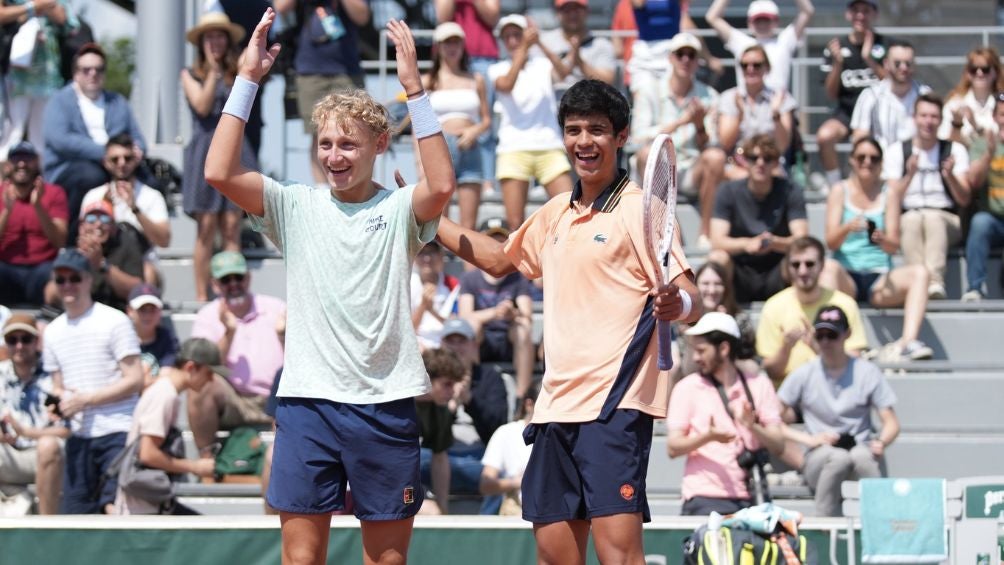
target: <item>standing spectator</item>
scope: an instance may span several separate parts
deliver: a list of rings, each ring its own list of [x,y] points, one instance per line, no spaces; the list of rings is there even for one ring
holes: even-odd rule
[[[846,342],[847,353],[857,356],[867,348],[867,341],[857,304],[853,298],[837,290],[822,287],[819,282],[825,256],[823,244],[814,238],[806,236],[797,239],[791,244],[784,264],[789,271],[791,285],[768,299],[763,306],[758,324],[756,338],[757,353],[763,358],[763,368],[774,382],[781,382],[791,372],[816,356],[820,347],[814,339],[810,322],[824,305],[835,305],[841,307],[848,317],[852,338]]]
[[[636,169],[641,177],[644,172],[651,140],[663,133],[671,135],[676,152],[679,189],[684,195],[698,196],[701,220],[697,246],[706,250],[710,248],[710,225],[717,187],[721,179],[726,156],[718,144],[718,113],[719,95],[715,90],[696,79],[701,44],[695,36],[684,31],[673,37],[669,48],[672,67],[668,80],[660,80],[649,89],[635,93],[631,132],[632,141],[640,146],[636,156]]]
[[[117,486],[116,479],[102,480],[112,462],[123,448],[143,380],[138,339],[128,317],[115,309],[92,300],[90,290],[93,278],[89,259],[75,248],[62,249],[53,264],[54,280],[65,311],[46,327],[44,335],[43,368],[53,377],[53,394],[58,397],[58,411],[71,421],[72,436],[66,441],[65,454],[66,463],[60,512],[70,514],[110,513]]]
[[[9,359],[0,362],[0,486],[12,485],[25,486],[35,483],[39,514],[55,514],[58,509],[63,469],[61,440],[69,436],[69,430],[63,420],[53,420],[45,404],[47,392],[52,389],[52,378],[42,367],[39,357],[39,332],[34,318],[27,314],[13,314],[3,325],[3,334]]]
[[[759,135],[771,136],[780,154],[784,155],[792,141],[794,120],[793,113],[797,106],[793,97],[785,90],[776,90],[765,84],[764,77],[773,67],[763,46],[757,44],[746,48],[739,57],[739,67],[744,77],[745,92],[738,86],[723,92],[719,98],[718,119],[719,142],[725,151],[731,155],[748,140]],[[741,178],[746,175],[739,169],[731,169],[737,173],[733,178]]]
[[[365,89],[365,76],[361,67],[358,43],[359,29],[367,24],[371,15],[369,0],[273,0],[273,6],[280,15],[295,13],[297,24],[300,28],[294,64],[296,75],[297,106],[299,115],[303,120],[304,132],[311,136],[310,164],[314,182],[325,186],[325,172],[314,155],[313,148],[317,148],[318,136],[309,118],[313,113],[314,105],[328,93],[339,90]],[[253,169],[257,167],[244,165]]]
[[[805,31],[814,13],[814,7],[811,0],[795,0],[798,11],[795,21],[784,28],[778,34],[779,20],[779,12],[778,7],[773,0],[755,0],[750,3],[747,10],[747,21],[750,35],[732,27],[723,17],[730,0],[714,0],[706,14],[706,19],[709,25],[715,29],[727,48],[738,61],[748,47],[758,44],[764,47],[770,66],[770,72],[764,80],[768,87],[776,91],[789,91],[791,60],[804,36]],[[744,73],[738,72],[736,78],[741,91],[744,87]]]
[[[450,405],[454,398],[454,390],[464,377],[464,366],[454,353],[441,349],[427,349],[422,356],[432,387],[429,393],[416,398],[416,405],[423,458],[425,453],[430,453],[430,477],[428,481],[432,491],[434,505],[427,503],[422,507],[423,513],[438,514],[447,514],[449,509],[449,496],[451,480],[451,470],[448,452],[454,441],[452,430],[455,414]]]
[[[68,223],[67,200],[62,188],[45,182],[40,173],[38,155],[30,142],[22,142],[11,149],[7,161],[3,166],[2,200],[0,200],[0,304],[22,304],[39,306],[43,303],[45,282],[50,278],[52,261],[67,239]]]
[[[193,123],[193,135],[185,150],[185,165],[182,186],[184,211],[197,221],[197,233],[193,257],[196,301],[205,301],[208,297],[209,275],[209,262],[218,232],[224,250],[235,252],[240,251],[240,227],[242,214],[238,206],[209,186],[204,177],[205,160],[212,137],[237,74],[237,54],[235,47],[244,34],[243,28],[230,22],[224,13],[207,13],[202,16],[198,24],[186,32],[187,39],[196,49],[196,61],[192,68],[181,70],[181,83],[192,113]],[[241,162],[246,167],[257,168],[256,156],[245,137],[241,154]]]
[[[571,191],[570,163],[562,150],[562,136],[556,120],[557,108],[552,85],[552,74],[561,80],[569,73],[565,64],[544,45],[539,43],[537,29],[530,26],[526,16],[514,14],[502,18],[499,23],[499,35],[512,59],[491,65],[488,80],[494,83],[501,112],[496,175],[500,182],[507,220],[514,229],[522,224],[530,180],[534,179],[545,187],[550,196]],[[529,52],[535,44],[546,56],[531,58]]]
[[[545,46],[562,60],[569,73],[554,84],[556,100],[560,100],[566,90],[573,84],[583,79],[596,79],[610,84],[614,83],[616,71],[616,61],[611,41],[604,37],[597,37],[592,35],[587,25],[588,10],[588,0],[554,0],[554,7],[560,27],[540,33],[540,44]]]
[[[223,365],[219,350],[215,344],[203,338],[190,338],[183,345],[174,364],[163,368],[161,376],[143,392],[136,406],[126,444],[138,441],[137,462],[146,468],[166,471],[172,478],[189,473],[202,477],[211,477],[215,470],[215,458],[205,456],[195,460],[176,457],[164,451],[166,441],[180,432],[176,429],[181,393],[187,391],[188,397],[200,395],[216,375],[226,379],[231,371]],[[115,501],[115,513],[121,515],[144,514],[196,514],[192,510],[178,503],[176,499],[165,503],[155,503],[127,493],[119,487]]]
[[[895,41],[890,43],[884,63],[886,78],[862,91],[855,105],[850,124],[853,134],[851,138],[855,141],[864,137],[874,137],[887,150],[891,145],[912,139],[916,132],[913,116],[917,99],[923,94],[930,92],[930,88],[914,80],[915,60],[914,49],[911,44],[901,41]]]
[[[481,461],[482,465],[479,489],[482,495],[488,497],[502,495],[519,503],[520,508],[522,503],[522,479],[532,451],[532,445],[527,445],[523,438],[523,432],[532,420],[535,403],[540,390],[540,385],[534,382],[520,401],[520,406],[516,420],[500,426],[490,438]],[[509,515],[521,515],[521,509],[506,509],[506,502],[500,500],[501,512],[491,512]]]
[[[119,94],[104,89],[106,65],[105,53],[99,45],[90,42],[78,49],[73,62],[73,80],[51,97],[46,107],[43,121],[45,144],[43,159],[45,177],[51,182],[64,188],[68,197],[71,241],[75,241],[77,220],[85,192],[108,181],[109,175],[103,165],[106,144],[110,138],[122,133],[128,133],[135,143],[133,150],[137,160],[142,158],[146,145],[138,124],[133,116],[127,100]]]
[[[416,256],[410,280],[411,313],[413,326],[417,332],[419,346],[422,350],[439,347],[443,325],[446,320],[457,313],[461,287],[458,279],[444,272],[445,262],[444,251],[439,243],[435,239],[424,246]]]
[[[669,43],[676,34],[684,30],[691,30],[696,28],[688,13],[689,0],[630,0],[632,5],[635,25],[638,32],[637,37],[633,43],[627,65],[627,70],[631,76],[631,91],[632,95],[651,87],[665,76],[669,69]]]
[[[630,36],[614,35],[611,39],[615,55],[620,61],[620,65],[623,71],[623,80],[624,86],[630,89],[630,73],[627,68],[627,62],[631,60],[633,46],[638,30],[634,15],[632,0],[618,0],[611,25],[611,30],[615,32],[635,32]]]
[[[741,336],[739,328],[733,317],[721,312],[707,312],[686,334],[691,341],[692,357],[699,370],[687,376],[675,386],[670,401],[667,423],[668,433],[667,446],[669,457],[687,456],[681,488],[684,501],[682,515],[707,515],[712,511],[729,514],[754,504],[753,495],[747,485],[749,475],[763,470],[742,467],[738,459],[745,453],[782,452],[784,444],[779,404],[770,380],[757,374],[743,374],[735,365]]]
[[[970,171],[970,183],[975,193],[978,209],[971,220],[966,246],[967,290],[961,298],[966,302],[973,302],[982,300],[986,294],[987,264],[991,248],[1004,245],[1004,140],[1004,98],[999,93],[995,98],[994,120],[997,126],[996,133],[985,131],[986,143],[982,148],[974,144],[972,151],[974,157]]]
[[[881,477],[880,463],[885,451],[898,435],[900,427],[893,408],[896,396],[879,368],[870,362],[849,356],[846,351],[846,341],[854,332],[846,314],[839,306],[827,306],[819,310],[813,323],[814,341],[818,345],[820,356],[802,365],[788,376],[777,393],[782,404],[785,423],[793,423],[798,412],[805,421],[805,432],[785,425],[785,438],[808,448],[801,471],[814,494],[817,516],[841,516],[841,483],[846,480]],[[874,410],[878,412],[882,428],[877,435],[873,430],[871,415]]]
[[[886,74],[883,62],[886,56],[888,39],[874,30],[874,23],[878,16],[878,4],[876,0],[849,0],[844,16],[851,24],[850,34],[831,39],[823,51],[823,63],[820,68],[825,75],[824,84],[827,97],[837,102],[830,117],[822,123],[817,132],[820,159],[825,173],[825,179],[817,182],[819,186],[826,188],[840,181],[842,177],[836,147],[837,143],[848,137],[851,132],[851,120],[858,97],[864,89],[877,84]]]
[[[244,425],[265,425],[273,422],[264,410],[276,373],[283,365],[286,307],[285,302],[278,298],[250,292],[251,278],[244,258],[239,252],[223,251],[213,256],[211,263],[214,292],[219,296],[199,309],[190,336],[205,338],[217,344],[227,366],[231,371],[229,378],[215,377],[204,394],[188,396],[189,423],[197,446],[200,450],[213,444],[217,430],[234,428]]]
[[[854,144],[850,157],[852,173],[849,179],[834,186],[828,196],[826,215],[826,244],[834,252],[832,261],[828,262],[820,279],[824,287],[837,289],[877,308],[904,308],[902,337],[888,346],[883,360],[890,361],[928,359],[934,352],[918,338],[927,307],[929,276],[923,265],[915,264],[894,268],[892,258],[900,244],[900,200],[880,177],[883,151],[877,141],[871,138],[863,138]]]
[[[744,304],[755,300],[765,300],[786,286],[782,271],[784,255],[794,240],[808,233],[807,214],[802,190],[796,187],[788,180],[771,174],[781,154],[770,135],[757,135],[744,143],[744,155],[749,173],[748,178],[728,182],[722,185],[717,192],[713,217],[711,221],[711,243],[713,247],[708,260],[724,265],[730,273],[737,301]]]
[[[996,135],[999,128],[994,119],[996,93],[1004,92],[1004,71],[997,50],[991,46],[973,48],[967,55],[967,62],[959,82],[948,95],[945,104],[941,126],[938,132],[939,138],[962,143],[968,148],[972,146],[973,142],[982,137],[981,133],[988,130]]]
[[[171,327],[162,324],[163,305],[159,290],[154,286],[144,283],[135,286],[129,293],[126,313],[132,322],[140,342],[145,387],[150,385],[157,377],[162,367],[173,367],[179,347],[177,336]]]
[[[470,323],[480,338],[479,361],[513,363],[516,371],[517,396],[521,398],[530,385],[536,356],[533,342],[532,327],[533,306],[531,283],[521,273],[513,272],[500,279],[476,268],[464,273],[460,280],[460,293],[458,305],[458,315]],[[489,218],[480,227],[479,231],[502,242],[510,235],[509,225],[502,218]]]
[[[916,99],[912,122],[916,133],[910,138],[886,148],[883,174],[890,182],[903,210],[901,221],[901,239],[904,257],[908,265],[924,265],[930,276],[928,295],[934,299],[944,299],[946,295],[944,278],[949,247],[958,244],[962,237],[960,210],[969,205],[971,194],[967,172],[970,167],[968,151],[963,144],[938,139],[937,134],[942,118],[943,105],[941,99],[932,94],[922,94]]]

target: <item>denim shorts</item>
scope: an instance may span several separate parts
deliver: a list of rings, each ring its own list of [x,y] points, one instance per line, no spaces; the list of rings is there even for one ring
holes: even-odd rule
[[[481,153],[476,142],[470,149],[462,150],[457,146],[459,136],[451,134],[444,134],[448,147],[455,174],[458,184],[473,183],[481,183],[486,178],[484,173]]]

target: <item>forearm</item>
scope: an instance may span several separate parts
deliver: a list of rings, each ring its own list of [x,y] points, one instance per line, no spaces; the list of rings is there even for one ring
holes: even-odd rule
[[[968,180],[970,187],[982,187],[986,182],[988,175],[992,154],[992,150],[988,152],[973,162],[969,170],[968,176]],[[4,221],[0,218],[0,222]],[[3,229],[0,229],[1,234]]]
[[[816,443],[814,437],[806,432],[788,425],[782,425],[782,431],[784,439],[797,443],[810,448],[815,447]]]
[[[117,266],[108,263],[105,277],[116,296],[124,299],[128,296],[133,287],[143,282],[141,276],[135,276],[128,273]]]
[[[364,0],[340,0],[341,4],[352,23],[358,27],[363,26],[368,22],[370,15],[370,9],[368,3]]]
[[[781,453],[784,448],[785,438],[780,425],[763,426],[758,423],[754,422],[751,428],[752,431],[762,446],[772,453]]]
[[[447,22],[452,21],[455,13],[455,0],[435,0],[434,5],[434,9],[437,21],[442,22]]]
[[[701,447],[710,441],[710,436],[706,433],[700,433],[702,434],[682,435],[671,436],[667,441],[667,450],[670,458],[674,458],[685,455]]]
[[[520,484],[517,480],[510,478],[490,477],[482,473],[479,483],[479,490],[482,495],[499,495],[508,493],[516,490],[520,488]]]
[[[538,43],[537,46],[545,56],[552,64],[555,73],[560,81],[570,74],[572,69],[563,59],[558,56],[542,43]]]
[[[10,209],[5,207],[0,213],[0,237],[5,233],[7,226],[9,222],[10,213]]]
[[[220,71],[209,71],[201,84],[192,79],[186,79],[191,81],[185,89],[186,96],[193,112],[202,118],[207,117],[212,110],[214,101],[217,84],[220,79]]]
[[[71,435],[69,429],[61,425],[52,425],[54,426],[40,427],[26,427],[22,428],[18,431],[18,435],[30,439],[38,439],[45,436],[51,436],[61,438],[66,438]]]
[[[431,467],[431,475],[432,489],[435,501],[443,514],[448,513],[451,473],[447,451],[432,454]]]
[[[511,92],[514,86],[520,72],[528,59],[528,47],[522,46],[514,51],[510,68],[506,74],[498,78],[495,82],[495,86],[497,91],[505,93]]]
[[[755,238],[751,237],[744,237],[716,236],[712,235],[711,242],[714,248],[723,250],[731,256],[734,256],[747,253],[746,248]]]
[[[764,370],[773,381],[780,382],[785,377],[785,370],[789,361],[793,345],[783,343],[777,352],[770,356],[763,359],[762,366]]]
[[[831,100],[838,100],[841,81],[842,63],[833,60],[831,69],[827,75],[824,83],[826,94]]]
[[[41,205],[34,205],[35,212],[45,236],[51,245],[56,248],[61,248],[65,245],[67,236],[67,227],[65,222],[56,222]],[[0,229],[1,234],[4,229]],[[6,224],[6,220],[2,223]]]
[[[475,10],[480,20],[488,26],[493,28],[497,23],[500,16],[500,2],[497,0],[474,0],[474,4]]]
[[[152,244],[159,247],[168,247],[170,243],[171,234],[169,222],[158,223],[151,220],[137,208],[134,213],[141,226],[143,232]]]
[[[959,206],[964,207],[970,204],[971,196],[968,184],[964,177],[960,178],[953,174],[945,175],[951,197]]]
[[[221,359],[226,359],[229,353],[229,350],[232,344],[235,333],[235,330],[226,329],[217,342],[217,346],[220,352]]]
[[[783,154],[786,152],[791,142],[792,132],[792,120],[789,113],[784,114],[774,118],[774,138],[779,150]]]
[[[482,270],[495,277],[501,277],[515,271],[516,267],[505,254],[503,244],[491,237],[462,227],[446,218],[442,218],[440,222],[437,237],[440,243],[456,255]]]

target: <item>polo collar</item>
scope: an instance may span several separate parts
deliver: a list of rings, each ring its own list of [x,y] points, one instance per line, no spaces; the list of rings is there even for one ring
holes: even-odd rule
[[[591,206],[594,210],[601,212],[611,212],[617,205],[624,190],[630,181],[629,175],[625,169],[619,167],[617,177],[608,187],[601,192],[593,202]],[[582,197],[581,179],[576,183],[571,194],[569,205],[571,206]]]

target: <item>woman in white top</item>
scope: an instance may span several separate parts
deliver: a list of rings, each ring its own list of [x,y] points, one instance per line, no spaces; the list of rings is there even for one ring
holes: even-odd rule
[[[431,71],[421,78],[443,130],[448,146],[456,175],[458,186],[457,197],[460,210],[460,224],[469,229],[476,229],[478,209],[481,197],[481,183],[485,180],[484,167],[478,147],[478,138],[491,128],[491,115],[487,99],[485,77],[470,71],[469,58],[464,45],[465,34],[462,28],[453,21],[438,25],[434,32],[434,55]],[[424,178],[424,172],[418,160],[418,174]]]
[[[992,46],[974,48],[967,54],[967,64],[963,71],[959,82],[949,95],[943,109],[943,119],[937,137],[961,143],[968,147],[978,138],[988,131],[997,133],[997,125],[993,118],[995,103],[995,93],[1004,92],[1004,76],[998,53]]]

